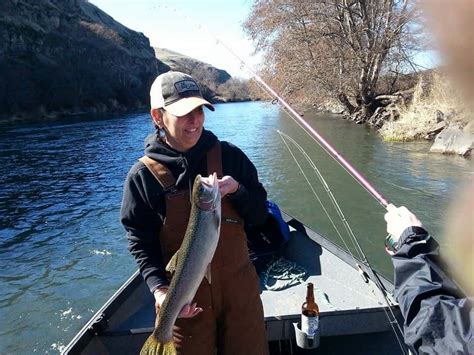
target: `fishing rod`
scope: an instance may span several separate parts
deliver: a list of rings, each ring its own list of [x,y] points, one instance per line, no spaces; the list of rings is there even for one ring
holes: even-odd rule
[[[286,101],[257,74],[236,52],[203,26],[199,24],[196,24],[198,28],[204,31],[214,39],[216,43],[221,45],[240,62],[241,66],[247,70],[260,87],[266,91],[271,97],[282,105],[287,111],[290,117],[338,163],[367,191],[386,209],[391,205],[387,199],[351,164],[315,129]],[[164,5],[158,5],[173,11],[178,13],[177,9]],[[188,19],[192,22],[194,21],[184,14],[178,14]]]
[[[280,104],[287,109],[290,116],[301,127],[334,159],[363,187],[386,209],[389,204],[388,200],[384,198],[382,194],[378,192],[372,184],[346,160],[336,149],[299,114],[279,95],[256,73],[251,70],[244,62],[242,62],[260,84],[277,99]]]

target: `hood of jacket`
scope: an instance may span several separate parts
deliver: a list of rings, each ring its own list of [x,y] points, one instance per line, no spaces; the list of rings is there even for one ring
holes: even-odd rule
[[[179,188],[187,188],[192,185],[192,181],[198,172],[200,162],[217,141],[217,137],[211,132],[204,129],[196,145],[184,153],[174,149],[164,142],[158,139],[158,133],[150,134],[145,140],[145,155],[167,166],[173,174],[176,179],[176,186]]]

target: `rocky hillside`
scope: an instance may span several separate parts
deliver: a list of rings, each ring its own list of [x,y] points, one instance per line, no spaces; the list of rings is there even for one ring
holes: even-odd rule
[[[96,7],[85,0],[0,0],[0,78],[0,114],[1,118],[22,117],[39,118],[53,114],[123,110],[144,107],[149,102],[149,88],[156,74],[169,70],[167,65],[157,60],[148,40],[143,34],[130,30]]]

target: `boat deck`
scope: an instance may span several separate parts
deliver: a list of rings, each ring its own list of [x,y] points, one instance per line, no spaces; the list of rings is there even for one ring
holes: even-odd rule
[[[294,335],[292,322],[298,322],[301,310],[301,305],[306,297],[306,282],[313,282],[315,289],[315,297],[320,310],[320,322],[321,336],[329,336],[381,332],[392,329],[385,313],[386,309],[384,300],[381,292],[371,280],[365,281],[355,267],[355,261],[351,262],[354,267],[316,242],[317,235],[313,232],[311,236],[291,227],[291,236],[287,246],[283,252],[284,258],[295,262],[306,270],[307,275],[303,283],[278,291],[263,290],[261,294],[267,326],[269,340],[286,339]]]

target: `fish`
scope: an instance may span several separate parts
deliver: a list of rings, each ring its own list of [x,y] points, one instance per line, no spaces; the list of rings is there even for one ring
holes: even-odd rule
[[[179,249],[172,257],[165,269],[173,275],[163,303],[157,315],[154,330],[144,344],[141,350],[140,355],[150,354],[172,355],[177,353],[173,341],[173,327],[180,312],[184,306],[191,303],[204,277],[211,283],[210,265],[218,244],[221,221],[221,198],[216,172],[207,178],[197,175],[194,181],[191,198],[191,208],[189,220],[182,244]]]

